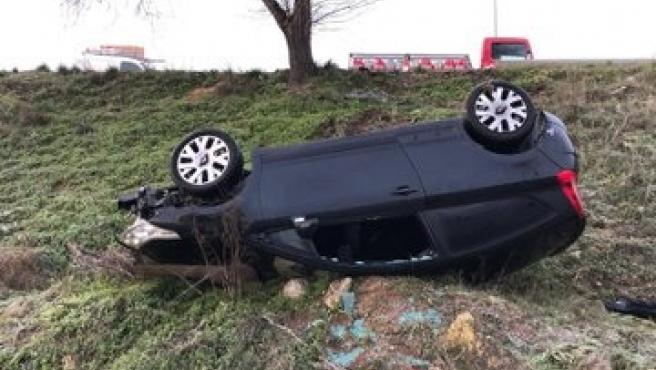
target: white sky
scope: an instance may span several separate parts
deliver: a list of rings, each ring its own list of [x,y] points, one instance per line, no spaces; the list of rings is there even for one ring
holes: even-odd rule
[[[72,64],[84,48],[113,43],[144,45],[148,57],[166,59],[170,68],[247,70],[254,68],[269,70],[287,66],[286,48],[282,35],[268,15],[257,11],[261,6],[261,0],[159,0],[158,7],[163,16],[152,22],[135,16],[128,0],[114,0],[117,5],[110,9],[99,5],[76,21],[60,6],[61,0],[0,0],[0,69],[28,69],[44,62],[55,68],[59,63]],[[524,36],[531,40],[536,58],[619,58],[656,57],[656,0],[595,1],[591,0],[499,0],[499,36]],[[480,55],[481,38],[493,34],[493,0],[382,0],[356,19],[314,34],[314,57],[321,63],[330,59],[345,67],[349,52],[383,52],[468,53],[477,66]]]

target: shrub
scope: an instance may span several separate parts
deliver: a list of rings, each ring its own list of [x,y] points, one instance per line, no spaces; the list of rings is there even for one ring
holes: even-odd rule
[[[104,74],[105,80],[108,81],[115,79],[118,75],[119,74],[119,70],[115,67],[111,67],[107,69]]]
[[[38,126],[46,125],[50,118],[45,114],[39,111],[30,104],[20,100],[10,95],[0,95],[0,125]]]
[[[68,75],[71,71],[64,65],[59,65],[57,69],[57,73],[61,75]]]
[[[322,67],[322,69],[325,71],[335,71],[340,69],[338,65],[331,60],[326,61]]]
[[[47,64],[44,63],[40,65],[34,70],[37,72],[49,72],[51,71]]]

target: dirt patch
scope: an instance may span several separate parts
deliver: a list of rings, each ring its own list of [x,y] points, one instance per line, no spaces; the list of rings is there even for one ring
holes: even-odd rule
[[[216,93],[216,87],[199,87],[192,89],[187,96],[188,102],[193,103],[197,103]]]
[[[44,268],[42,261],[42,254],[40,250],[29,248],[0,248],[0,292],[2,288],[16,290],[28,290],[45,288],[48,284],[49,277]]]
[[[373,329],[378,332],[387,332],[396,328],[390,327],[390,323],[395,323],[404,311],[410,306],[405,297],[397,291],[392,279],[388,279],[380,277],[370,277],[361,282],[357,289],[357,312],[359,316],[365,318]]]
[[[397,287],[402,286],[403,279],[375,277],[371,277],[360,280],[355,290],[355,310],[351,315],[344,311],[332,315],[328,325],[328,339],[325,351],[327,357],[332,363],[344,368],[413,369],[427,369],[431,366],[447,369],[444,363],[434,350],[437,340],[437,336],[442,330],[442,318],[440,312],[410,296]]]
[[[191,103],[197,103],[211,97],[223,97],[235,94],[254,94],[261,90],[266,76],[262,74],[255,73],[237,74],[227,73],[222,75],[218,81],[213,85],[194,88],[187,95],[187,101]]]

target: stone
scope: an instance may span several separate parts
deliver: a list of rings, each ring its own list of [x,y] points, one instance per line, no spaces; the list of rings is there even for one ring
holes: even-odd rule
[[[443,345],[450,350],[455,350],[472,353],[475,353],[479,351],[480,346],[474,327],[474,319],[470,312],[463,312],[458,314],[447,330],[446,334],[442,338]]]
[[[351,316],[353,315],[355,307],[355,293],[348,291],[350,292],[346,292],[341,295],[341,305],[342,311]]]
[[[282,291],[282,295],[287,298],[292,299],[298,299],[306,295],[307,291],[308,283],[306,279],[299,278],[295,278],[289,280],[283,287]]]
[[[77,362],[74,356],[70,355],[65,355],[62,359],[62,369],[65,370],[74,370],[78,369]]]
[[[339,308],[341,304],[342,295],[348,292],[352,285],[352,278],[347,277],[342,279],[334,281],[329,285],[328,289],[323,298],[323,302],[326,307],[331,310],[335,310]]]

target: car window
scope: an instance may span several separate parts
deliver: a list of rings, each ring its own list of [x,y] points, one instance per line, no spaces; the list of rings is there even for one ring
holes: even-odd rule
[[[122,71],[142,71],[142,69],[138,64],[131,62],[121,62],[120,65],[119,70]]]
[[[514,60],[519,59],[524,60],[527,56],[527,49],[525,44],[521,44],[496,43],[492,45],[492,55],[493,59],[498,60]]]

